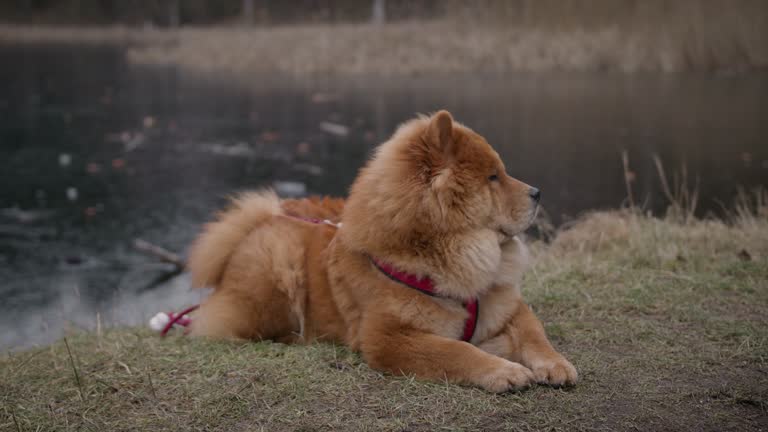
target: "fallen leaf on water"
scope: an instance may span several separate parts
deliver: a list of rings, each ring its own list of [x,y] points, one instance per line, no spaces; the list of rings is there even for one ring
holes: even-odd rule
[[[346,126],[340,124],[328,122],[320,122],[319,128],[323,131],[330,134],[344,137],[349,134],[349,128]]]
[[[273,142],[277,141],[280,137],[280,135],[278,132],[270,131],[265,131],[267,132],[263,132],[260,136],[261,140],[268,142]]]
[[[86,167],[86,171],[91,174],[95,174],[100,172],[102,168],[100,164],[91,162],[93,163],[88,163]]]
[[[305,142],[302,142],[297,145],[296,149],[296,153],[300,155],[304,155],[308,153],[309,153],[311,147],[309,143]]]

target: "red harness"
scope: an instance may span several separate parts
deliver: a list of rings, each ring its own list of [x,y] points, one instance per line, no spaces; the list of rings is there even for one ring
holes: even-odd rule
[[[434,281],[428,277],[419,278],[414,275],[396,269],[389,264],[372,257],[370,257],[372,264],[381,272],[394,281],[419,291],[430,296],[437,297]],[[465,321],[461,340],[467,342],[471,340],[474,334],[477,324],[479,312],[479,303],[477,299],[474,299],[469,302],[464,302],[463,305],[468,313],[468,317]],[[197,309],[200,305],[194,305],[177,314],[175,313],[168,313],[169,321],[161,330],[161,336],[166,336],[169,331],[176,325],[188,327],[191,321],[186,315],[191,312]],[[317,224],[327,224],[338,228],[341,224],[336,224],[331,221],[288,215],[287,216],[310,223]]]
[[[435,289],[434,281],[428,277],[419,278],[416,276],[396,269],[389,264],[370,256],[371,261],[376,268],[392,280],[417,290],[430,296],[438,296]],[[479,312],[479,303],[477,299],[474,299],[469,302],[464,302],[463,305],[468,313],[468,317],[465,321],[461,340],[467,342],[471,340],[476,329]]]
[[[431,296],[437,297],[434,281],[428,277],[419,278],[414,275],[396,269],[391,265],[375,258],[369,257],[374,266],[380,271],[394,281],[402,284]],[[474,299],[469,302],[464,302],[463,305],[468,313],[468,317],[465,321],[461,340],[467,342],[471,340],[474,334],[477,324],[479,312],[479,303],[477,299]],[[327,220],[288,215],[290,217],[314,224],[327,224],[338,227],[341,224],[335,224]]]

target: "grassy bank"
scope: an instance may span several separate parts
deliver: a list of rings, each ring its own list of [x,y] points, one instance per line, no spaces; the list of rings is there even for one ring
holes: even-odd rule
[[[517,394],[491,395],[475,389],[385,376],[369,369],[358,356],[340,347],[319,344],[306,347],[264,343],[237,344],[173,337],[164,341],[142,329],[125,329],[69,337],[67,346],[62,342],[37,350],[6,355],[0,362],[0,430],[410,430],[758,430],[768,423],[768,216],[736,215],[733,222],[693,221],[685,224],[619,212],[592,214],[557,234],[551,243],[532,243],[536,263],[527,276],[524,293],[546,325],[553,342],[579,367],[582,382],[568,391],[539,387]]]
[[[82,28],[0,26],[0,42],[120,42],[139,43],[128,52],[129,61],[138,64],[175,64],[191,71],[253,79],[253,74],[278,73],[302,76],[317,74],[370,74],[385,75],[567,70],[584,71],[602,70],[667,72],[763,69],[768,67],[768,4],[750,0],[718,1],[685,0],[677,1],[654,0],[645,2],[597,0],[579,2],[486,0],[479,3],[443,2],[431,20],[399,21],[382,25],[364,23],[308,24],[244,27],[229,24],[211,27],[184,27],[178,30],[147,30],[123,28]]]

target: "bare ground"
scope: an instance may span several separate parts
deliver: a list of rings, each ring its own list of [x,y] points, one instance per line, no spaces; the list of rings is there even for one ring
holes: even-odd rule
[[[101,334],[70,335],[71,360],[63,341],[37,350],[9,354],[0,361],[0,430],[351,430],[431,431],[436,430],[735,430],[766,430],[768,423],[768,218],[742,218],[729,225],[716,221],[696,221],[685,224],[618,212],[592,214],[557,235],[551,243],[535,242],[531,246],[537,259],[526,280],[524,294],[545,323],[554,344],[570,358],[580,371],[582,381],[573,389],[555,389],[539,386],[516,394],[492,395],[476,389],[384,375],[368,368],[356,354],[332,345],[290,346],[268,343],[233,344],[174,337],[163,340],[143,329],[117,329]]]

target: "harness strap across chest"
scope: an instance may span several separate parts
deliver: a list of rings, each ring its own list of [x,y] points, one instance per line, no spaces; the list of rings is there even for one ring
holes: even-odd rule
[[[434,281],[428,277],[419,278],[415,275],[404,272],[396,269],[391,265],[375,258],[370,257],[371,261],[376,268],[392,280],[399,283],[419,291],[430,296],[439,297],[436,291]],[[467,342],[471,340],[475,332],[479,314],[479,303],[477,299],[470,300],[472,301],[462,303],[468,314],[464,324],[461,340]],[[286,215],[292,218],[315,224],[325,224],[340,228],[341,223],[336,224],[328,220],[324,220],[290,215]]]
[[[394,281],[410,287],[430,296],[438,297],[435,288],[434,281],[428,277],[419,278],[415,275],[398,270],[389,264],[370,256],[371,261],[376,268],[388,277]],[[462,303],[468,315],[465,321],[461,340],[467,342],[471,340],[474,334],[477,324],[479,312],[479,303],[477,299],[470,300],[472,301]]]

